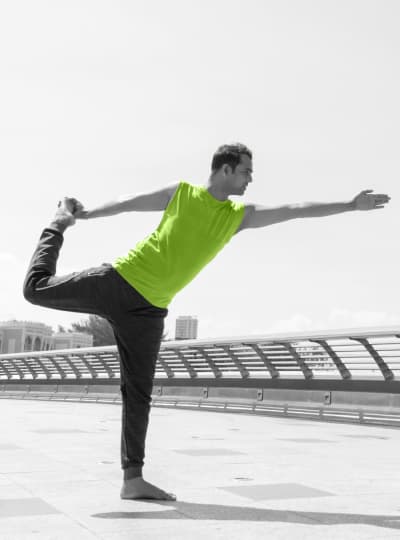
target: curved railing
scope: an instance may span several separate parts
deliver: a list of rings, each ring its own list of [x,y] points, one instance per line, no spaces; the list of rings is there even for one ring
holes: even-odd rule
[[[203,385],[207,382],[218,387],[228,385],[254,387],[261,383],[267,388],[325,388],[383,392],[400,391],[400,329],[379,329],[310,333],[299,333],[174,341],[162,343],[156,367],[155,382],[165,385]],[[116,346],[98,347],[18,353],[0,355],[0,383],[23,381],[37,382],[52,381],[75,381],[98,384],[102,381],[119,380],[119,356]]]
[[[241,412],[260,412],[264,414],[281,414],[322,419],[344,418],[349,421],[370,421],[400,426],[400,328],[350,329],[332,332],[311,332],[173,341],[162,343],[156,366],[153,404],[169,406],[203,407]],[[24,389],[32,398],[34,389],[45,388],[58,399],[68,390],[87,394],[87,399],[98,400],[97,392],[105,391],[114,393],[111,402],[120,401],[119,390],[120,380],[119,357],[116,346],[0,354],[0,391],[10,396],[9,390]],[[338,396],[344,392],[348,399],[343,401],[343,397],[334,400],[342,409],[335,414],[332,405],[334,391]],[[374,417],[372,409],[368,420],[366,414],[369,405],[382,411]],[[323,406],[312,404],[316,397]],[[286,402],[290,391],[291,404]]]

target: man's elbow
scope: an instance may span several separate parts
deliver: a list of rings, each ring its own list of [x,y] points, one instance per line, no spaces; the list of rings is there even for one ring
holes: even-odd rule
[[[285,211],[287,218],[285,219],[290,220],[302,218],[311,217],[311,214],[307,205],[303,203],[299,203],[297,204],[292,204],[287,206]]]
[[[263,227],[274,224],[286,221],[300,217],[296,208],[288,205],[283,207],[273,208],[269,209],[255,206],[250,213],[249,218],[249,227],[254,228]]]

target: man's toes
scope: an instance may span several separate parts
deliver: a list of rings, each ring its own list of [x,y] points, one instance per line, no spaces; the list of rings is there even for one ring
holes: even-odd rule
[[[159,490],[157,494],[157,499],[162,500],[176,500],[176,498],[173,493],[168,493],[162,490]]]

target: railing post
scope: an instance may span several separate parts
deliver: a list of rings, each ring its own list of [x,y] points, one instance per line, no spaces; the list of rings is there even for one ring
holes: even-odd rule
[[[40,358],[37,358],[37,361],[43,371],[46,376],[46,379],[50,379],[51,377],[51,373],[47,368],[43,362],[42,362]]]
[[[198,349],[201,353],[202,354],[213,373],[215,378],[220,378],[222,377],[222,373],[219,368],[215,364],[213,360],[209,354],[205,351],[205,347],[198,347]]]
[[[351,374],[345,365],[336,353],[332,348],[325,340],[321,339],[310,339],[309,342],[314,342],[320,345],[328,354],[336,366],[343,379],[351,379]]]
[[[29,363],[26,358],[21,358],[21,361],[25,366],[28,370],[30,375],[31,375],[33,379],[36,379],[37,377],[36,373],[33,371],[31,366]],[[26,378],[24,374],[23,379],[25,379]]]
[[[372,345],[368,341],[366,338],[349,337],[350,340],[356,341],[362,344],[374,360],[378,366],[386,381],[387,380],[394,380],[394,374],[383,359]]]
[[[235,357],[234,353],[231,353],[229,345],[213,345],[216,347],[223,349],[233,362],[235,366],[240,373],[243,379],[247,379],[248,378],[250,374],[246,367],[242,365],[241,361],[237,358]]]
[[[190,363],[184,356],[182,351],[188,350],[188,348],[186,348],[180,349],[180,348],[175,351],[178,356],[187,370],[190,376],[190,378],[195,378],[197,377],[197,373],[193,367]]]
[[[312,379],[313,378],[313,374],[312,370],[308,367],[304,361],[300,356],[295,349],[290,343],[286,342],[275,342],[275,344],[280,345],[287,349],[288,351],[292,356],[292,358],[296,361],[302,372],[306,380]]]
[[[168,378],[174,378],[175,376],[174,372],[173,371],[168,365],[165,361],[162,356],[163,351],[160,351],[158,355],[157,362],[158,363],[159,363],[166,374]],[[175,353],[175,350],[173,349],[169,349],[167,350],[172,351]]]
[[[259,356],[262,361],[273,379],[281,377],[280,376],[280,375],[269,359],[267,354],[263,351],[259,345],[254,343],[245,343],[244,341],[243,345],[251,347]]]
[[[58,362],[57,358],[53,358],[53,364],[56,369],[61,377],[61,379],[65,379],[66,378],[66,374],[62,367],[58,364]],[[54,356],[63,358],[65,356],[58,353],[57,355],[57,351],[54,351]]]
[[[4,372],[7,377],[7,378],[9,381],[12,377],[11,371],[5,366],[3,362],[1,362],[0,365],[0,371]]]
[[[97,355],[96,353],[96,358],[100,363],[104,370],[106,371],[109,378],[115,378],[115,374],[112,369],[108,366],[107,362],[99,352]],[[83,354],[82,357],[81,357],[83,361],[87,362]],[[117,355],[118,357],[118,353],[117,351]]]
[[[81,374],[77,368],[75,366],[68,356],[69,355],[63,355],[62,358],[67,362],[74,374],[77,379],[80,379],[82,375]],[[84,362],[83,362],[86,366],[88,364]],[[89,370],[89,372],[91,372],[90,368],[88,368]],[[65,373],[63,370],[63,375],[65,375]],[[61,368],[59,367],[59,369],[63,369]]]

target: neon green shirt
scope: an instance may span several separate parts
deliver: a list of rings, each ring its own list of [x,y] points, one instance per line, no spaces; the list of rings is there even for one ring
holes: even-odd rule
[[[158,307],[167,308],[173,297],[197,275],[203,267],[207,265],[230,240],[242,221],[244,214],[244,204],[234,202],[230,200],[220,201],[213,197],[204,186],[199,186],[181,181],[178,187],[164,212],[161,222],[153,233],[140,242],[124,257],[119,258],[112,264],[118,273],[152,304]]]

